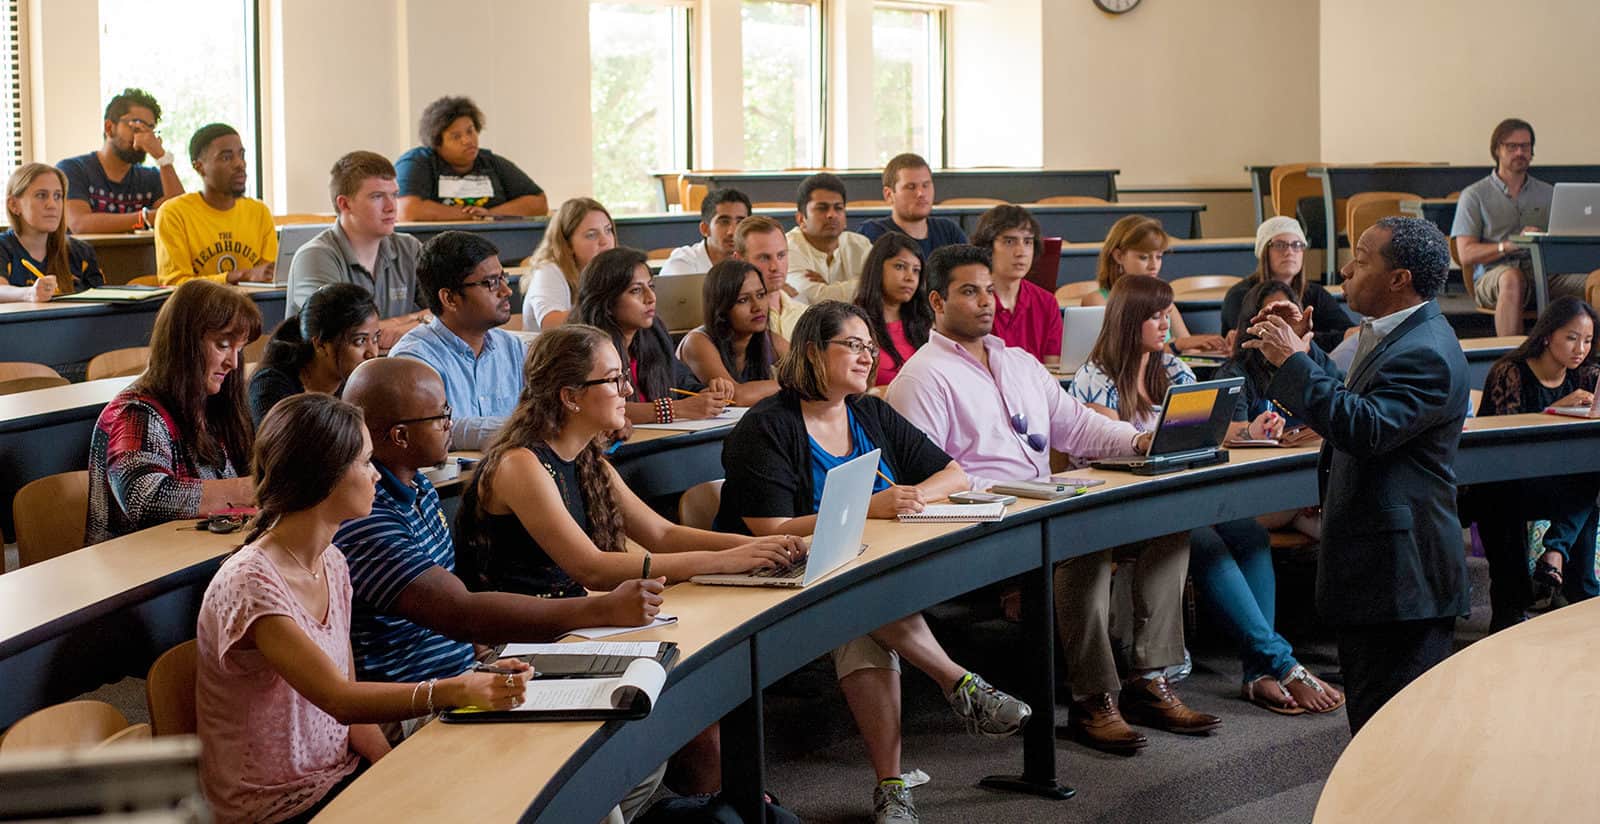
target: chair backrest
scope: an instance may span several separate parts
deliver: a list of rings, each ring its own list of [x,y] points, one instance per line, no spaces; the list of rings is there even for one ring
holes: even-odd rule
[[[940,205],[1005,205],[1009,202],[1002,199],[986,197],[957,197],[953,198],[949,198],[939,201]]]
[[[50,706],[32,713],[17,721],[0,740],[0,753],[9,754],[31,749],[61,749],[94,747],[129,726],[128,721],[116,708],[104,702],[93,700],[78,700]]]
[[[1322,193],[1321,180],[1309,177],[1308,170],[1314,163],[1293,163],[1276,165],[1270,173],[1270,180],[1272,204],[1274,213],[1280,216],[1295,216],[1297,205],[1302,198],[1311,197],[1320,197]]]
[[[108,351],[96,356],[90,360],[87,366],[86,380],[95,380],[105,378],[142,374],[148,364],[151,349],[147,346],[140,346]]]
[[[846,203],[847,208],[881,208],[888,205],[885,201],[881,200],[851,200]]]
[[[1092,196],[1074,195],[1059,195],[1040,198],[1035,202],[1039,204],[1080,205],[1104,204],[1109,202],[1104,199]]]
[[[69,381],[59,376],[35,376],[0,380],[0,395],[6,395],[46,388],[69,385]]]
[[[27,362],[0,362],[0,381],[5,381],[22,378],[45,377],[59,377],[58,373],[52,368],[42,364]]]
[[[311,213],[291,213],[287,214],[274,216],[274,223],[279,226],[290,225],[325,224],[332,224],[337,217],[331,214]]]
[[[679,524],[699,529],[710,529],[720,504],[720,495],[724,480],[718,479],[697,484],[684,492],[679,501]]]
[[[794,203],[790,202],[776,201],[757,201],[752,204],[755,209],[793,209]]]
[[[191,639],[168,650],[156,659],[149,669],[147,679],[147,702],[153,734],[158,736],[195,734],[197,727],[196,715],[197,641]]]
[[[1229,275],[1195,275],[1175,279],[1169,283],[1175,295],[1202,290],[1230,288],[1241,281],[1241,277]]]
[[[135,723],[111,735],[94,747],[94,749],[102,749],[128,743],[148,741],[152,738],[152,729],[150,724],[144,723]]]
[[[1098,283],[1092,280],[1074,282],[1063,285],[1054,292],[1059,307],[1078,306],[1083,297],[1098,290]]]
[[[1346,199],[1345,216],[1345,224],[1346,230],[1353,245],[1364,231],[1383,217],[1404,215],[1399,205],[1402,200],[1419,200],[1421,196],[1413,193],[1394,191],[1372,191],[1357,193]]]
[[[681,173],[674,172],[659,174],[666,204],[668,208],[679,203],[680,193],[679,182],[682,177]]]
[[[243,351],[243,363],[259,363],[271,339],[271,333],[269,329],[246,345]]]
[[[132,278],[128,281],[128,285],[143,286],[161,286],[159,275],[151,275],[143,275]]]
[[[647,259],[652,260],[666,260],[674,252],[676,247],[660,247],[652,249],[647,252]]]
[[[85,469],[42,477],[30,482],[17,491],[13,500],[14,528],[20,566],[27,566],[82,548],[85,537],[87,509],[88,473]]]
[[[709,187],[704,184],[689,183],[685,179],[681,200],[681,204],[685,212],[698,213],[705,198],[709,193]]]

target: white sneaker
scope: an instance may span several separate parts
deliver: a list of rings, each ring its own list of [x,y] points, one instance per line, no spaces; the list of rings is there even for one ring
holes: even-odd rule
[[[874,824],[919,824],[920,820],[913,803],[910,790],[903,781],[890,779],[879,783],[874,790]]]

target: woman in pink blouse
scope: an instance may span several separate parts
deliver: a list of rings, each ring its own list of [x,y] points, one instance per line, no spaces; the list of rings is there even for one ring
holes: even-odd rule
[[[871,332],[879,351],[875,386],[887,386],[901,367],[928,340],[933,318],[922,273],[924,262],[919,243],[897,231],[883,234],[874,242],[865,263],[853,303],[865,311],[870,321]]]
[[[198,619],[197,720],[202,749],[200,782],[219,822],[308,821],[368,765],[390,749],[375,723],[404,720],[452,706],[512,707],[520,702],[525,686],[521,676],[474,673],[415,684],[354,683],[350,639],[351,587],[344,558],[330,540],[341,522],[370,512],[377,475],[371,464],[371,440],[359,409],[325,394],[307,393],[281,401],[264,419],[253,449],[258,515],[243,546],[226,559],[206,590]],[[508,668],[526,669],[520,662],[506,661]]]

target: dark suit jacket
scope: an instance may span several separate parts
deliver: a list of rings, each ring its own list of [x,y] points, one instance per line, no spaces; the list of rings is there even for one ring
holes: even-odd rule
[[[1334,625],[1359,625],[1464,615],[1470,606],[1461,527],[1457,514],[1453,464],[1469,401],[1468,369],[1459,342],[1435,302],[1427,302],[1382,340],[1354,370],[1347,386],[1339,369],[1314,345],[1310,355],[1295,354],[1275,372],[1268,394],[1325,438],[1319,461],[1319,482],[1324,510],[1316,595],[1319,614]]]

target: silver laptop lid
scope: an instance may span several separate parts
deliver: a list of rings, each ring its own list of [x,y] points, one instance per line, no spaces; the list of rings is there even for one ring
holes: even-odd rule
[[[874,450],[830,469],[827,474],[807,561],[804,584],[808,585],[830,573],[859,554],[873,486],[882,450]]]
[[[703,298],[703,288],[706,275],[700,274],[657,276],[654,281],[657,315],[671,332],[683,332],[696,328],[704,323]]]
[[[1600,235],[1600,183],[1556,183],[1549,218],[1548,233],[1555,235]]]
[[[1060,372],[1073,373],[1080,369],[1087,360],[1097,339],[1104,320],[1105,306],[1094,306],[1070,307],[1064,308],[1060,366]]]

